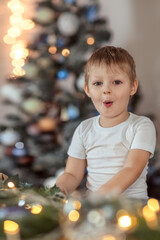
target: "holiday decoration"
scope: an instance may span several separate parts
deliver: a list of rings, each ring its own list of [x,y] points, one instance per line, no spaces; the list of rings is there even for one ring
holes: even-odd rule
[[[157,199],[151,197],[148,201],[137,199],[128,199],[111,195],[106,198],[102,198],[96,194],[88,195],[84,192],[75,192],[71,197],[66,197],[55,184],[52,188],[44,187],[37,188],[31,184],[25,183],[20,181],[19,177],[15,175],[6,180],[0,180],[0,239],[41,240],[58,240],[62,239],[75,240],[83,239],[94,240],[134,240],[132,239],[140,240],[144,239],[149,240],[153,238],[155,240],[159,240],[160,222],[160,205]]]

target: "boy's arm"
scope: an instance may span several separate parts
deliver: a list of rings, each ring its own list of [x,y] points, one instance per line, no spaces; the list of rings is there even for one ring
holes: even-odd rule
[[[150,152],[138,149],[134,149],[129,152],[129,153],[123,168],[113,177],[109,180],[106,184],[102,185],[98,191],[101,195],[104,195],[113,191],[116,191],[117,194],[121,194],[124,191],[132,184],[135,182],[142,172],[147,163],[150,156]]]
[[[0,180],[4,180],[8,179],[8,176],[2,173],[0,173]]]
[[[80,159],[74,158],[70,156],[69,156],[67,160],[67,162],[64,173],[57,179],[56,183],[57,187],[59,187],[62,192],[67,195],[73,192],[80,184],[83,179],[85,173],[86,167],[86,160],[84,159]]]

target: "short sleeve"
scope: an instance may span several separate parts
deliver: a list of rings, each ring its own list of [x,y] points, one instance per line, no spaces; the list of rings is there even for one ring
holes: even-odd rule
[[[138,122],[136,125],[134,138],[131,147],[131,149],[141,149],[150,152],[151,154],[150,158],[153,157],[154,151],[155,151],[156,141],[156,131],[154,126],[151,120],[147,118],[145,118],[145,120]]]
[[[83,133],[82,129],[82,125],[80,124],[76,129],[73,135],[70,146],[69,145],[68,154],[69,156],[81,159],[86,159],[86,155],[85,150],[83,143],[82,137]]]

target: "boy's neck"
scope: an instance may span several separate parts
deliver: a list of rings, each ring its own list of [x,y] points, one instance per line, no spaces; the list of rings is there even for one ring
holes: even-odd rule
[[[126,114],[123,116],[117,116],[113,118],[107,118],[100,116],[99,122],[100,126],[104,128],[108,128],[113,127],[125,121],[129,118],[130,115],[127,111]]]

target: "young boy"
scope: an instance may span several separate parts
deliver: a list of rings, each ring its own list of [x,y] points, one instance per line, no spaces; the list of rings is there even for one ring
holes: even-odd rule
[[[128,197],[135,198],[148,199],[146,181],[147,165],[149,158],[153,156],[156,142],[156,135],[154,126],[150,119],[146,117],[136,115],[127,111],[129,100],[136,92],[138,87],[138,82],[136,78],[136,73],[134,60],[126,50],[110,46],[106,46],[94,52],[88,61],[85,70],[85,81],[84,88],[85,92],[91,99],[95,107],[99,113],[99,116],[93,117],[82,122],[77,128],[73,136],[71,144],[68,151],[68,158],[64,174],[59,177],[56,184],[64,194],[71,194],[80,184],[87,168],[88,172],[86,186],[90,192],[97,192],[102,195],[106,195],[116,191],[117,194],[122,194]]]

